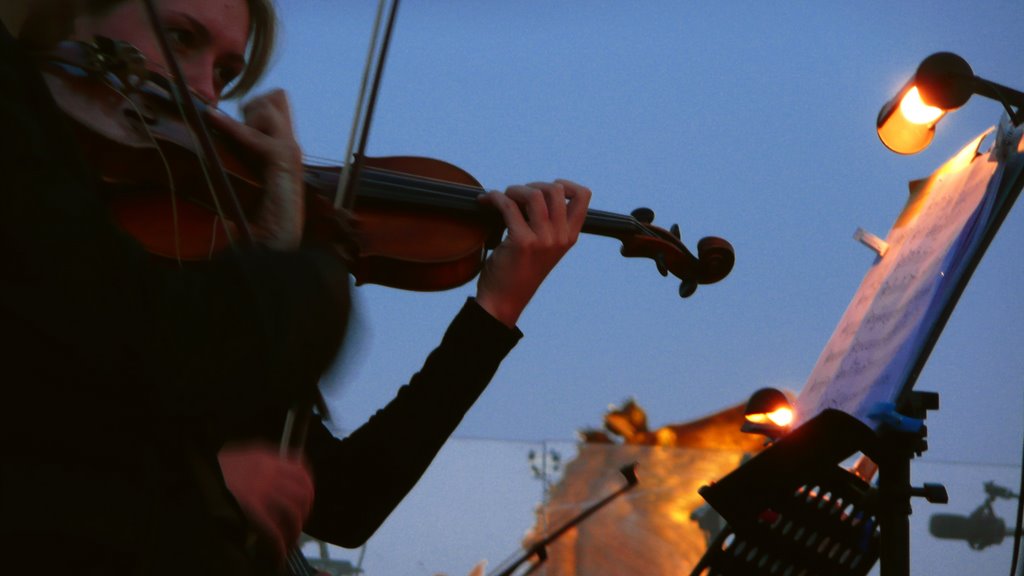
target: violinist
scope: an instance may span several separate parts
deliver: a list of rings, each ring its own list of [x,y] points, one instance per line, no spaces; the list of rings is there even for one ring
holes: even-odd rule
[[[274,204],[295,194],[284,180],[259,213],[257,246],[224,254],[202,268],[173,270],[155,263],[139,244],[116,228],[98,194],[97,183],[28,51],[65,36],[79,11],[90,17],[113,8],[118,2],[93,0],[8,0],[0,5],[0,120],[5,141],[0,159],[0,243],[6,251],[0,278],[0,366],[5,417],[0,419],[0,550],[5,568],[36,562],[35,572],[73,571],[80,574],[236,574],[245,559],[244,542],[236,542],[229,525],[236,508],[216,505],[224,488],[216,453],[226,429],[243,425],[272,408],[313,397],[317,378],[329,366],[342,342],[349,304],[347,267],[325,251],[298,247],[297,212]]]
[[[500,362],[521,336],[515,322],[544,279],[577,239],[589,204],[590,190],[573,182],[563,180],[510,187],[504,192],[491,192],[481,199],[501,212],[509,233],[490,255],[477,282],[476,293],[456,315],[440,344],[394,400],[346,439],[333,438],[321,421],[312,425],[302,458],[280,459],[277,448],[285,407],[268,410],[260,426],[239,426],[229,432],[218,454],[226,486],[263,542],[278,558],[297,538],[299,528],[322,540],[351,548],[363,544],[412,488],[495,373]],[[223,97],[239,95],[255,83],[266,64],[274,36],[274,13],[267,0],[229,0],[213,3],[202,0],[161,0],[157,5],[191,89],[214,105]],[[216,127],[256,150],[265,151],[271,168],[292,178],[302,173],[285,94],[278,89],[243,105],[244,124],[215,113],[209,118]],[[82,40],[98,35],[133,43],[158,67],[165,65],[141,9],[131,2],[105,15],[79,18],[74,35]]]

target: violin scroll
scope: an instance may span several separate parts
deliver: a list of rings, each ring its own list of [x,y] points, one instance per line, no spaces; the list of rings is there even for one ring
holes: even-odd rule
[[[682,243],[679,225],[673,224],[669,230],[652,225],[654,217],[653,211],[647,208],[639,208],[630,214],[641,229],[641,233],[619,237],[623,244],[620,252],[625,257],[644,257],[652,259],[663,276],[667,276],[669,272],[681,280],[679,291],[680,297],[687,298],[692,295],[700,284],[710,284],[720,281],[730,273],[735,261],[734,249],[728,241],[717,237],[705,237],[698,242],[696,256]]]

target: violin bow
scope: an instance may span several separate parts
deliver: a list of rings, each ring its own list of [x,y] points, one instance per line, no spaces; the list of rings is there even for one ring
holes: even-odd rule
[[[377,53],[377,44],[386,0],[379,0],[365,65],[361,81],[354,119],[345,156],[346,160],[339,178],[333,204],[336,209],[351,209],[354,193],[368,138],[370,123],[375,106],[376,99],[398,7],[398,0],[392,0],[382,45]],[[312,415],[312,405],[307,403],[290,409],[286,416],[280,447],[281,458],[287,458],[290,451],[303,449]],[[286,568],[289,576],[304,576],[318,573],[296,546],[288,550]],[[319,412],[324,418],[328,413],[322,395],[317,394]],[[372,86],[367,95],[367,88],[371,67],[374,71]],[[360,133],[358,149],[353,157],[353,148],[357,132]],[[374,53],[378,56],[374,64]]]
[[[343,167],[334,201],[335,208],[350,209],[361,164],[358,160],[364,156],[372,116],[387,53],[398,7],[398,0],[392,0],[382,45],[378,53],[377,46],[385,0],[379,0],[366,63],[363,73],[354,121],[347,148],[346,157],[350,159]],[[302,449],[312,414],[313,405],[303,405],[291,409],[287,413],[280,446],[282,457],[290,450]],[[328,411],[321,395],[317,394],[316,406],[322,417],[327,417]],[[351,156],[357,131],[360,133],[358,149],[354,158]],[[371,69],[375,69],[371,90],[367,96],[367,87]],[[374,56],[376,51],[377,57],[374,63]]]
[[[338,182],[334,200],[335,208],[351,209],[355,196],[354,192],[365,152],[372,116],[374,111],[380,83],[398,8],[399,0],[392,0],[382,45],[378,53],[377,43],[386,0],[379,0],[362,77],[350,134],[344,157],[345,161]],[[358,149],[353,150],[359,133]],[[372,70],[374,77],[371,85],[369,80]],[[370,85],[369,94],[367,89]]]

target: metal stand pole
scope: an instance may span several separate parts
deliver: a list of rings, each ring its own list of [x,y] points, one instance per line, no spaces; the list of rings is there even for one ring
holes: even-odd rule
[[[909,517],[912,512],[910,498],[920,496],[933,503],[948,503],[948,496],[944,487],[938,484],[926,484],[921,488],[912,488],[910,478],[910,462],[915,455],[920,456],[927,448],[925,418],[927,410],[938,410],[938,394],[929,392],[910,392],[900,411],[883,416],[884,427],[878,485],[880,502],[878,517],[881,535],[880,556],[880,576],[910,576],[910,554]]]
[[[879,472],[878,487],[881,504],[878,516],[881,534],[880,558],[880,576],[910,576],[909,533],[909,516],[912,511],[910,500],[910,460],[912,456],[904,451],[903,442],[896,442],[897,445],[887,447],[884,462],[879,462]]]

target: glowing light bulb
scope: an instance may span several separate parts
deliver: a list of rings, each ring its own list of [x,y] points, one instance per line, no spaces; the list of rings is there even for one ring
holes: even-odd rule
[[[921,125],[932,125],[946,112],[940,108],[929,105],[923,102],[917,87],[915,86],[909,89],[900,103],[899,110],[906,120],[914,124]]]
[[[903,95],[898,101],[894,99],[887,102],[880,112],[877,124],[879,137],[885,146],[897,153],[906,154],[914,154],[926,148],[933,138],[936,124],[946,113],[941,109],[925,104],[922,100],[916,85],[902,91]]]
[[[766,415],[768,419],[778,426],[783,427],[789,426],[794,421],[794,414],[792,409],[784,407],[785,408],[780,408]]]

